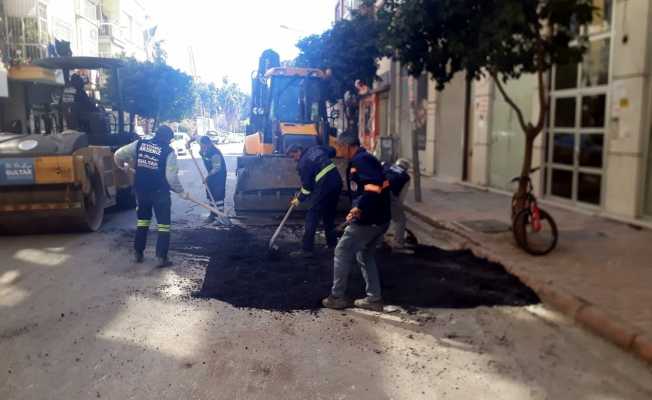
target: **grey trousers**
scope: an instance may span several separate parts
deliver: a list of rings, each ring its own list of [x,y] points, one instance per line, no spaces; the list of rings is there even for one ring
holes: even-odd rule
[[[391,226],[394,233],[394,241],[401,246],[405,244],[406,224],[406,217],[404,207],[404,200],[408,191],[404,189],[401,192],[399,196],[391,195]]]
[[[360,266],[363,277],[366,283],[366,295],[372,300],[379,300],[382,298],[379,274],[375,258],[376,249],[388,228],[389,224],[385,224],[381,226],[371,225],[360,225],[353,223],[346,228],[343,235],[339,241],[334,253],[334,278],[332,290],[333,297],[344,297],[350,272],[357,262]]]

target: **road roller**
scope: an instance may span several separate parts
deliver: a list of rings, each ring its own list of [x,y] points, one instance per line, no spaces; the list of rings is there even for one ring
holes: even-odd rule
[[[12,67],[8,72],[9,98],[0,100],[0,234],[48,231],[96,231],[101,227],[107,207],[126,208],[135,206],[133,191],[133,175],[115,166],[113,154],[116,149],[136,139],[135,135],[125,131],[124,114],[121,102],[119,71],[123,64],[122,60],[92,57],[58,57],[36,60],[31,64]],[[89,75],[98,81],[102,80],[114,86],[112,99],[118,99],[109,105],[105,98],[100,102],[92,90],[97,87],[85,81],[83,85],[74,83]]]

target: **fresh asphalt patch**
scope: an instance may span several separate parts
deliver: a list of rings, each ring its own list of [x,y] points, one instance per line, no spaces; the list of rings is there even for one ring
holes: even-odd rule
[[[282,311],[314,310],[321,307],[320,301],[329,294],[332,281],[333,259],[332,252],[326,249],[319,251],[311,258],[289,254],[300,247],[301,226],[293,225],[285,229],[279,240],[280,254],[270,260],[267,245],[275,226],[240,227],[178,231],[173,241],[173,249],[208,256],[210,261],[200,290],[195,293],[195,297],[217,299],[238,307]],[[444,251],[434,247],[418,246],[414,255],[396,254],[385,248],[378,250],[377,259],[382,281],[383,296],[386,303],[403,307],[408,311],[420,308],[472,308],[480,306],[522,306],[540,302],[536,294],[498,264],[475,257],[468,251]],[[349,295],[353,298],[364,297],[364,283],[359,268],[354,268],[349,280]]]

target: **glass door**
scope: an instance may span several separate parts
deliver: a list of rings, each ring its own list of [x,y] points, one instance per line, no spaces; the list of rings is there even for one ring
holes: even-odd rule
[[[602,18],[589,28],[590,40],[589,48],[581,64],[563,65],[554,67],[552,83],[550,127],[547,134],[546,166],[546,194],[552,197],[598,207],[602,206],[605,159],[605,133],[606,129],[611,45],[611,36],[608,23],[610,19]],[[610,14],[611,7],[605,7]]]

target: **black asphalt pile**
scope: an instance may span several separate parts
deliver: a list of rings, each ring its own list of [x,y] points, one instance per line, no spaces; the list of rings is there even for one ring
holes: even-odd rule
[[[236,227],[222,230],[196,230],[183,232],[174,246],[179,250],[211,256],[202,287],[195,295],[201,298],[214,298],[241,307],[280,311],[313,310],[319,308],[321,299],[329,294],[332,281],[332,252],[324,250],[311,260],[288,254],[298,248],[297,227],[288,227],[288,233],[280,243],[281,253],[272,260],[268,257],[267,243],[275,227],[261,227],[245,229]],[[535,294],[501,266],[475,257],[469,252],[447,252],[433,247],[419,246],[414,255],[392,254],[388,249],[380,250],[377,257],[382,279],[384,297],[387,304],[399,305],[408,310],[424,307],[455,308],[468,308],[499,305],[522,306],[539,302]],[[355,298],[364,297],[363,282],[359,268],[355,268],[349,280],[350,297]]]

